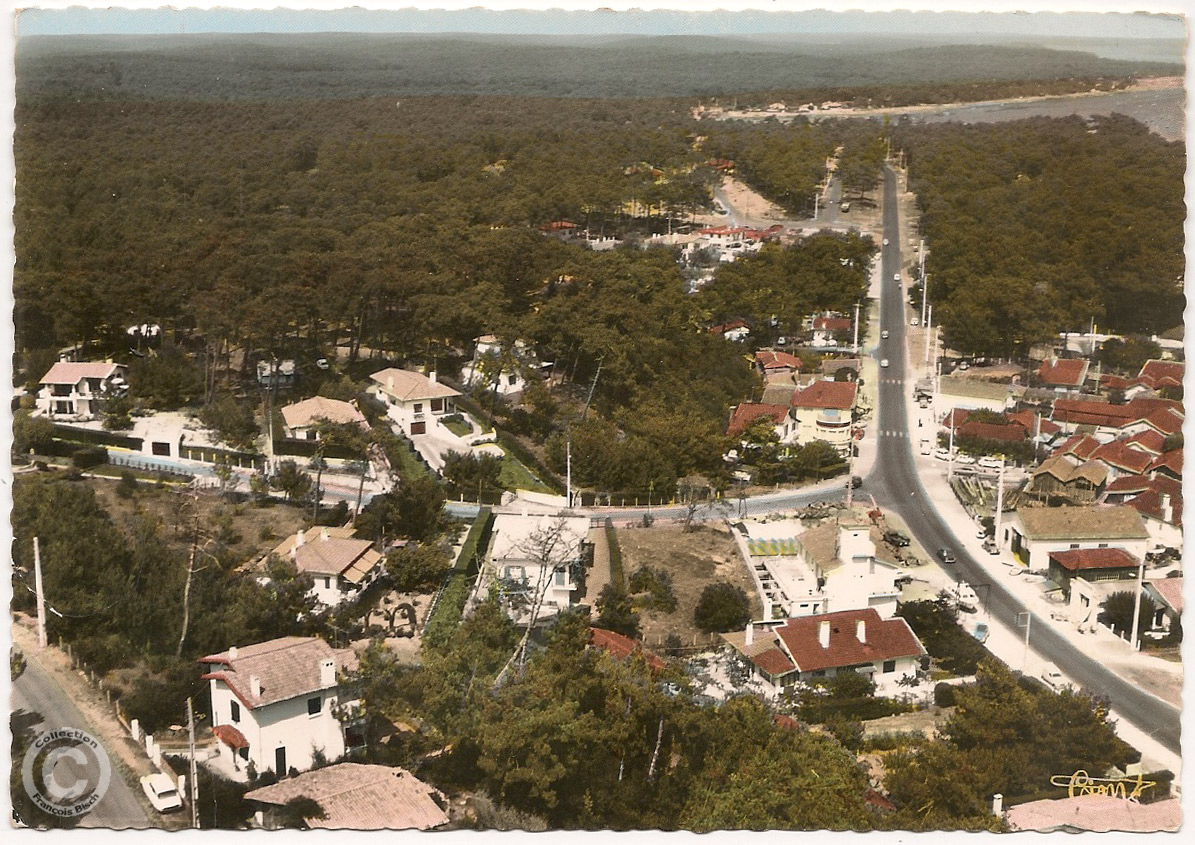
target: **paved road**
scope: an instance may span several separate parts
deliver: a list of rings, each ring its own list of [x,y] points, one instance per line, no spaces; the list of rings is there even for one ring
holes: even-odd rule
[[[100,741],[100,734],[92,728],[75,706],[51,677],[33,661],[29,660],[24,671],[12,684],[12,712],[20,724],[30,726],[35,733],[56,728],[68,727],[84,730]],[[117,756],[105,748],[113,765],[112,774],[107,791],[96,807],[81,820],[79,827],[96,828],[147,828],[151,825],[134,791],[121,777],[115,763]]]
[[[902,516],[910,531],[927,551],[949,546],[955,550],[959,562],[953,568],[959,577],[976,586],[989,583],[987,601],[992,620],[1016,628],[1018,614],[1026,613],[1026,607],[955,542],[954,535],[932,505],[916,471],[908,429],[905,392],[913,387],[905,382],[906,361],[904,292],[891,279],[900,268],[899,239],[895,173],[885,168],[884,230],[890,243],[882,251],[881,326],[889,330],[890,367],[880,371],[878,431],[897,433],[879,436],[875,469],[867,480],[867,489],[876,496],[878,503]],[[1045,621],[1035,618],[1030,627],[1030,645],[1088,691],[1106,696],[1121,716],[1176,754],[1180,751],[1180,715],[1177,709],[1124,680],[1073,646]]]

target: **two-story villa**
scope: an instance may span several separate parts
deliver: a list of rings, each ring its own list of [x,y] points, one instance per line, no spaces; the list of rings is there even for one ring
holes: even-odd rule
[[[344,732],[336,710],[351,703],[341,702],[338,671],[350,671],[356,668],[356,656],[351,650],[335,650],[319,638],[286,637],[205,656],[198,661],[208,670],[201,678],[210,682],[212,731],[217,736],[220,756],[230,756],[233,770],[241,771],[251,762],[258,773],[272,770],[281,778],[292,769],[302,771],[312,767],[317,751],[330,762],[342,756],[345,750]]]
[[[122,395],[127,389],[124,366],[110,362],[75,362],[59,361],[42,377],[36,403],[37,408],[45,417],[78,420],[87,420],[99,415],[101,401],[106,397]]]
[[[857,385],[852,381],[843,382],[820,380],[797,392],[791,400],[792,414],[796,421],[796,442],[802,445],[818,440],[826,441],[845,456],[852,445],[853,427],[852,413],[856,399]]]
[[[436,418],[455,413],[455,397],[460,396],[460,392],[439,382],[434,371],[425,376],[421,373],[393,368],[388,368],[371,375],[373,394],[386,405],[389,416],[399,424],[408,436],[427,434],[435,426]]]

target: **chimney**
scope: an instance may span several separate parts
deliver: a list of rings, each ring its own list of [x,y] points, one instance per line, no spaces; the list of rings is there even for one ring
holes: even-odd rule
[[[828,620],[822,620],[819,625],[819,642],[822,648],[827,649],[829,648],[830,642],[831,622]]]
[[[865,620],[861,619],[856,621],[856,637],[860,643],[867,643],[866,634],[866,624]]]
[[[747,624],[745,634],[745,645],[749,646],[753,645],[754,637],[754,628],[753,623],[749,621]]]
[[[257,675],[250,675],[250,690],[252,695],[256,698],[260,698],[262,693],[262,687],[260,677]]]
[[[1173,508],[1171,502],[1171,496],[1167,493],[1162,493],[1160,497],[1160,505],[1162,521],[1169,524],[1173,518]]]
[[[336,685],[335,661],[333,657],[324,658],[319,661],[319,668],[320,686],[325,689]]]
[[[434,369],[428,372],[428,379],[430,383],[435,384],[437,383],[437,373]]]
[[[237,646],[231,646],[228,650],[228,655],[230,660],[234,660],[237,659]]]
[[[992,802],[992,814],[996,816],[1002,816],[1003,812],[1003,796],[1000,792],[993,795]]]
[[[305,533],[303,529],[301,529],[296,532],[295,546],[296,548],[305,544]]]

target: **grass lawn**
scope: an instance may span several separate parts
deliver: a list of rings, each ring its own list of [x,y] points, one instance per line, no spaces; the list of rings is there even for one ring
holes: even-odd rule
[[[442,424],[458,437],[465,437],[470,436],[473,432],[473,427],[463,420],[444,420]]]
[[[519,461],[513,454],[507,451],[503,457],[499,479],[499,483],[503,488],[511,490],[521,489],[550,494],[554,493],[553,489],[539,481],[524,464]]]

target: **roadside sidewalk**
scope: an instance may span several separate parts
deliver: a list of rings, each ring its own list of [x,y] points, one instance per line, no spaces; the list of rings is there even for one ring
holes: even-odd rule
[[[984,569],[991,584],[997,581],[1020,600],[1033,615],[1033,628],[1045,624],[1085,654],[1102,663],[1121,678],[1175,707],[1182,707],[1183,665],[1133,650],[1129,644],[1101,626],[1095,625],[1092,633],[1081,633],[1078,625],[1064,616],[1065,606],[1051,602],[1045,595],[1051,587],[1043,577],[1028,574],[1006,549],[993,556],[982,549],[982,541],[977,535],[979,524],[970,517],[954,493],[947,478],[947,463],[915,453],[913,458],[930,504],[954,534],[956,547],[969,553]],[[1024,629],[1011,627],[1008,621],[988,619],[982,608],[975,614],[967,614],[960,621],[968,629],[978,620],[987,621],[991,633],[985,646],[1012,667],[1017,668],[1038,677],[1049,661],[1024,643]],[[1156,763],[1179,773],[1180,758],[1122,719],[1118,721],[1117,732]],[[904,397],[909,431],[915,430],[920,419],[923,429],[936,438],[937,418],[948,412],[938,398],[929,409],[921,409],[907,390]],[[939,563],[932,560],[934,575],[918,570],[917,575],[936,585],[950,585],[951,577]],[[908,373],[925,373],[924,363],[913,364],[918,350],[906,349]],[[983,605],[984,584],[973,584]],[[1083,628],[1091,629],[1091,619]]]

